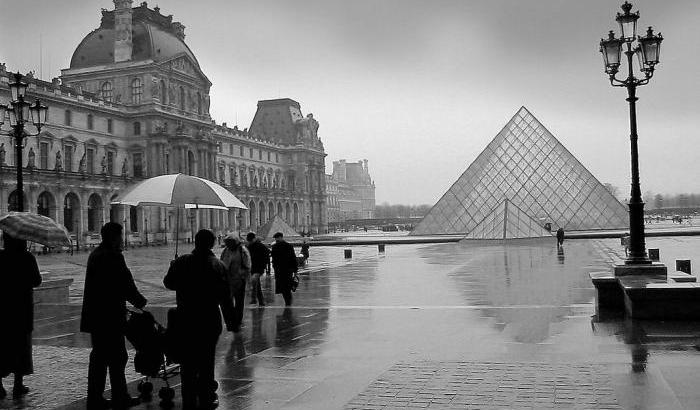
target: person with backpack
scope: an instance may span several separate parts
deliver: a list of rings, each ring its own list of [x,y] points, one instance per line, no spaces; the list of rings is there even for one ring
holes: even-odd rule
[[[224,240],[225,247],[220,258],[226,269],[226,276],[230,289],[232,298],[234,303],[233,326],[234,332],[239,332],[242,324],[244,309],[244,301],[245,297],[246,283],[250,281],[251,265],[251,256],[248,250],[237,237],[232,234],[227,236]]]

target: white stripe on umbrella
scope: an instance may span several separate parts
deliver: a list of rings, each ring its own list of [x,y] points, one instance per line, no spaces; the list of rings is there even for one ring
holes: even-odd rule
[[[0,218],[0,230],[16,238],[39,243],[48,246],[71,246],[71,242],[69,234],[65,227],[61,225],[49,218],[41,215],[24,212],[11,212]]]

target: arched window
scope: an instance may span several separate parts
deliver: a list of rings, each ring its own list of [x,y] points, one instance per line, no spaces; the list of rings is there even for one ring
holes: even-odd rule
[[[180,89],[180,96],[179,101],[180,105],[180,109],[184,111],[186,106],[185,95],[185,91],[184,87],[181,86]]]
[[[143,86],[141,81],[139,78],[135,78],[131,83],[131,99],[133,104],[140,104],[143,91]]]
[[[92,194],[88,200],[88,232],[96,232],[101,228],[102,224],[102,218],[103,210],[102,199],[96,194]]]
[[[190,175],[195,175],[195,165],[196,167],[195,159],[194,155],[192,151],[188,151],[188,166],[187,173]]]
[[[111,102],[113,97],[113,90],[111,82],[107,81],[102,84],[101,89],[101,97],[106,101],[107,101]]]
[[[260,225],[264,225],[266,221],[266,213],[265,204],[261,201],[259,204],[259,216],[258,221]]]

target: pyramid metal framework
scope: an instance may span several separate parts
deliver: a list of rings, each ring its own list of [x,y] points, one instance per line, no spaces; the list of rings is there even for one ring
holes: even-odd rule
[[[507,199],[505,199],[470,232],[464,239],[515,239],[545,237],[550,237],[553,235],[545,229],[540,222],[535,220]]]
[[[413,230],[410,235],[468,234],[506,198],[533,219],[544,223],[550,223],[553,231],[561,227],[568,231],[574,230],[622,229],[628,226],[628,211],[526,108],[522,106],[519,110]]]

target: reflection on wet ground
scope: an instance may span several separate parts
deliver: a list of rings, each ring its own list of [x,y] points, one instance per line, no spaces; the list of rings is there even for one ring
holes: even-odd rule
[[[312,248],[312,263],[303,278],[291,309],[285,309],[272,293],[269,277],[265,285],[269,306],[261,309],[252,304],[245,312],[245,326],[240,334],[223,334],[217,350],[217,375],[222,408],[332,409],[337,408],[404,407],[411,403],[428,403],[422,407],[434,408],[478,406],[500,408],[544,407],[532,403],[549,403],[552,407],[581,406],[585,408],[696,408],[699,396],[696,373],[700,362],[700,323],[681,322],[641,322],[595,312],[593,288],[587,274],[592,271],[609,269],[609,262],[598,250],[613,243],[584,240],[567,241],[560,252],[552,240],[499,245],[452,244],[387,246],[385,255],[372,246],[353,248],[355,259],[343,260],[341,248]],[[87,347],[86,339],[77,334],[76,306],[42,307],[35,344]],[[139,281],[153,284],[155,299],[163,306],[150,308],[162,319],[173,295],[155,292],[163,273],[157,267],[148,265],[147,259],[167,260],[168,256],[144,255],[142,259],[133,256],[132,266],[141,265]],[[497,385],[466,383],[477,371],[507,376],[512,383],[530,387],[505,391]],[[433,392],[441,392],[440,397],[417,394],[400,397],[403,392],[422,389],[425,371],[430,372]],[[555,371],[560,376],[559,390],[550,389],[547,374]],[[604,388],[584,381],[593,374],[606,381]],[[156,401],[141,408],[158,408]],[[81,408],[81,401],[67,407]],[[486,396],[476,391],[491,391]]]

